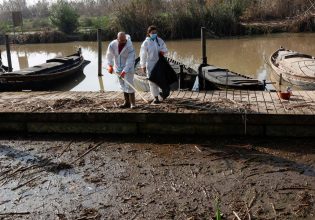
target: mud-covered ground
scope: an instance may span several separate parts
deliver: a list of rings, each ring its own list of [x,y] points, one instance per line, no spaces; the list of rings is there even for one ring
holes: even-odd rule
[[[248,112],[252,112],[251,107],[248,103],[238,103],[232,100],[219,97],[217,100],[207,101],[204,102],[197,99],[188,98],[184,99],[180,98],[174,98],[165,100],[158,105],[150,104],[153,101],[151,97],[146,97],[147,103],[142,100],[137,100],[137,108],[132,110],[128,109],[120,109],[119,105],[123,104],[123,99],[119,97],[111,100],[98,98],[95,99],[87,97],[82,97],[78,96],[78,97],[55,99],[34,99],[30,100],[24,99],[15,100],[8,102],[0,102],[0,112],[104,112],[102,113],[111,112],[134,112],[132,113],[141,112],[153,112],[157,113],[170,112],[187,112],[191,113],[200,112],[214,112],[237,113],[246,111]]]
[[[237,219],[236,215],[241,219],[315,219],[315,139],[275,139],[271,140],[257,139],[217,138],[198,140],[177,138],[153,137],[138,138],[124,137],[106,137],[48,136],[34,137],[30,136],[17,138],[2,136],[0,140],[0,219],[215,219],[215,212],[219,207],[224,219]]]

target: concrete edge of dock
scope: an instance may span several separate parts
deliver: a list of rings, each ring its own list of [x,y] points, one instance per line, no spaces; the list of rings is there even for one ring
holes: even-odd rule
[[[274,137],[315,137],[315,119],[314,115],[303,115],[243,114],[198,113],[191,113],[187,114],[183,113],[11,113],[0,113],[0,133],[18,133],[73,134],[117,134],[140,135],[190,135],[207,137],[208,136],[251,136]]]

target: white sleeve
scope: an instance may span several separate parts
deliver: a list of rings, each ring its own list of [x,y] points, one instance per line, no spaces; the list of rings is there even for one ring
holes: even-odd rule
[[[131,44],[128,48],[128,57],[126,61],[126,65],[123,71],[127,73],[129,73],[133,70],[135,63],[135,51],[133,45]]]
[[[113,66],[114,66],[114,51],[112,47],[112,46],[111,42],[108,47],[106,55],[107,63],[108,65]]]
[[[140,64],[141,68],[142,68],[146,67],[147,59],[148,55],[146,43],[144,41],[142,45],[141,44],[140,55]]]
[[[166,55],[168,52],[168,50],[165,43],[162,39],[159,38],[160,45],[160,49],[159,47],[160,51],[161,51],[165,53]]]

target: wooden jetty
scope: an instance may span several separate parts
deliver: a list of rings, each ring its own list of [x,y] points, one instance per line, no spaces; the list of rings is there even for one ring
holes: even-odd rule
[[[170,98],[160,105],[152,105],[144,103],[138,94],[137,99],[138,108],[134,110],[116,108],[123,99],[123,94],[119,92],[8,92],[0,93],[0,132],[42,133],[75,133],[149,135],[153,134],[205,136],[217,135],[256,136],[315,137],[315,92],[309,91],[294,91],[290,101],[281,100],[277,93],[262,91],[233,91],[208,91],[204,92],[176,91],[172,92]],[[141,93],[145,98],[150,99],[150,93]]]

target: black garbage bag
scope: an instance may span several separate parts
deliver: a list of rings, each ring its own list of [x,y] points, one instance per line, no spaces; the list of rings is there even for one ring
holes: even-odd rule
[[[176,73],[167,60],[164,56],[160,56],[159,60],[158,61],[154,67],[149,78],[150,81],[155,83],[160,87],[162,91],[161,95],[163,99],[167,98],[170,94],[170,85],[174,83],[178,80],[177,77]]]

